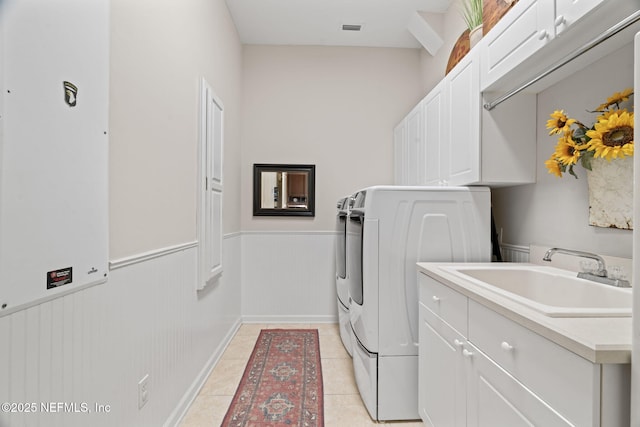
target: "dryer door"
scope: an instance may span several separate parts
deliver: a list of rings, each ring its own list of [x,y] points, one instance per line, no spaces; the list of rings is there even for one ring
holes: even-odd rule
[[[347,267],[349,270],[349,294],[353,302],[359,305],[363,305],[363,291],[362,268],[362,244],[364,217],[364,211],[352,211],[347,222],[347,236],[346,238],[347,256],[349,260]]]
[[[346,234],[347,212],[343,210],[339,210],[337,217],[337,228],[336,251],[335,250],[336,258],[336,277],[342,279],[346,279]]]

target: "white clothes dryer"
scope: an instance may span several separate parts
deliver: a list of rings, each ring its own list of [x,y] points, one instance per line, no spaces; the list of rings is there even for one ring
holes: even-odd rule
[[[350,196],[339,199],[337,203],[337,209],[336,222],[337,232],[335,252],[337,304],[340,336],[344,346],[349,355],[352,355],[352,331],[350,326],[349,309],[349,289],[347,274],[346,233],[346,227],[351,201],[354,199]]]
[[[418,419],[418,317],[417,262],[487,262],[491,260],[490,211],[490,190],[483,187],[419,187],[377,186],[359,190],[347,224],[347,247],[350,305],[350,323],[353,333],[353,363],[356,382],[363,401],[371,417],[378,421]]]

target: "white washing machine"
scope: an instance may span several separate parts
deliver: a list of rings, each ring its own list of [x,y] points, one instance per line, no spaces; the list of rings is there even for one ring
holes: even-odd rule
[[[340,336],[344,346],[349,355],[352,355],[352,331],[350,326],[349,309],[349,289],[347,274],[346,239],[346,227],[351,202],[354,199],[350,196],[339,199],[337,203],[337,214],[336,218],[337,230],[337,234],[335,251],[337,304],[338,312]]]
[[[355,377],[361,397],[371,417],[378,421],[418,419],[418,298],[416,262],[487,262],[491,260],[490,219],[490,190],[483,187],[419,187],[377,186],[367,188],[358,192],[347,223],[347,247],[350,306],[349,312],[353,338],[352,353]]]

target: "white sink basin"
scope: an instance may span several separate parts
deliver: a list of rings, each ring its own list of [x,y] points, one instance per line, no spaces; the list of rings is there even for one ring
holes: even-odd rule
[[[551,317],[629,317],[632,313],[632,291],[628,288],[619,288],[578,278],[575,273],[550,267],[516,264],[502,264],[483,267],[446,267],[449,271],[485,288],[525,305]]]

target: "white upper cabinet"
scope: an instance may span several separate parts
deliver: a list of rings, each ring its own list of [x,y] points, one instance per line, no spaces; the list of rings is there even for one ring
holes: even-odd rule
[[[624,19],[633,18],[640,8],[640,0],[520,0],[489,32],[411,112],[395,130],[394,143],[396,183],[408,185],[478,185],[501,186],[534,183],[536,178],[536,93],[612,51],[631,41],[632,34],[640,30],[640,22],[635,22],[619,34],[609,38],[594,49],[587,49],[579,60],[566,62],[567,55],[573,54]],[[504,93],[516,94],[504,100]],[[487,103],[491,109],[482,108]]]
[[[446,143],[449,139],[447,135],[448,130],[447,123],[445,119],[447,99],[445,91],[445,80],[442,80],[425,98],[423,102],[424,126],[424,185],[446,185],[449,179],[449,155],[448,148]]]
[[[481,90],[502,91],[510,90],[540,75],[551,67],[563,61],[571,54],[634,13],[640,8],[640,2],[636,0],[520,0],[483,38],[484,46],[480,49],[482,58]],[[580,60],[565,64],[559,72],[555,72],[534,88],[531,92],[539,92],[612,51],[631,41],[632,35],[640,29],[640,24],[635,24],[634,28],[608,40],[597,49],[587,50]]]
[[[604,2],[604,0],[555,0],[555,18],[554,22],[556,35],[560,35],[564,31],[597,6]]]
[[[554,13],[554,2],[547,0],[520,0],[507,15],[492,28],[485,38],[485,48],[483,52],[482,82],[484,87],[489,86],[513,68],[549,42],[555,36]]]
[[[422,103],[419,103],[409,114],[406,119],[407,147],[407,185],[420,185],[422,182],[422,178],[424,167],[421,161],[423,150],[423,126]]]
[[[481,100],[479,84],[480,79],[477,50],[468,53],[447,76],[448,83],[446,89],[448,96],[447,114],[449,171],[448,184],[453,185],[463,185],[480,181],[480,170],[479,166],[480,152],[480,122]]]
[[[394,156],[394,185],[407,185],[408,181],[407,176],[408,164],[408,159],[406,153],[407,144],[406,133],[406,120],[402,120],[394,129],[394,144],[393,148]]]
[[[431,161],[427,158],[427,172],[439,173],[438,185],[485,185],[498,186],[535,183],[535,176],[536,136],[536,121],[531,119],[536,116],[536,96],[531,94],[520,94],[506,101],[504,108],[487,111],[482,107],[483,98],[479,88],[479,53],[472,50],[424,100],[426,149],[431,153]],[[438,153],[439,167],[432,169],[434,153]],[[431,179],[424,184],[436,183],[431,174]]]
[[[489,185],[498,186],[524,184],[535,182],[535,168],[536,132],[536,96],[531,94],[521,94],[507,101],[504,108],[487,111],[482,108],[483,98],[479,88],[479,53],[475,50],[468,54],[456,66],[408,115],[395,129],[394,143],[396,184],[413,185]],[[406,142],[402,146],[403,132],[406,133]]]

